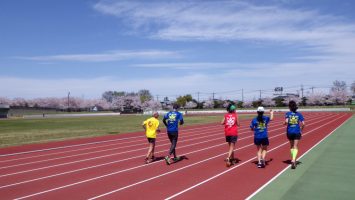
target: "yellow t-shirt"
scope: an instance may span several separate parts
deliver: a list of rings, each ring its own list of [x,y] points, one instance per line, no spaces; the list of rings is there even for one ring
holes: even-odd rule
[[[143,122],[143,126],[144,124],[146,128],[146,134],[147,138],[156,138],[157,132],[158,126],[159,128],[159,120],[154,117],[152,117],[148,119]]]

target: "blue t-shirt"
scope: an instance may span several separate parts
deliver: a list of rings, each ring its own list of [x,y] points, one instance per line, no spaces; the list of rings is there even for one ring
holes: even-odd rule
[[[304,118],[302,114],[298,112],[295,113],[290,111],[285,114],[285,119],[288,119],[287,129],[287,133],[290,134],[299,134],[301,133],[300,122],[304,121]]]
[[[165,121],[167,126],[167,130],[168,132],[172,132],[177,133],[178,131],[178,127],[179,121],[183,121],[183,117],[181,113],[177,111],[171,111],[164,115],[163,121]]]
[[[257,119],[257,117],[252,120],[251,123],[250,127],[254,129],[254,137],[259,139],[262,138],[266,138],[268,137],[268,133],[267,128],[269,121],[270,123],[270,118],[267,116],[263,116],[263,122],[259,122]]]

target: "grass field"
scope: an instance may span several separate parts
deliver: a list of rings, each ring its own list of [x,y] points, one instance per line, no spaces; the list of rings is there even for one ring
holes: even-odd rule
[[[141,123],[149,116],[135,115],[123,115],[121,116],[109,116],[91,117],[69,118],[54,118],[32,119],[14,119],[0,120],[0,147],[20,145],[22,144],[37,143],[77,138],[97,136],[112,134],[116,134],[139,131],[142,131]],[[184,117],[186,125],[190,125],[217,122],[221,121],[222,115],[217,116],[188,116]],[[251,117],[249,116],[241,116],[241,118]],[[163,123],[160,127],[164,127]]]
[[[327,199],[331,200],[336,199],[354,199],[355,172],[354,143],[355,117],[353,116],[349,121],[342,126],[301,159],[299,160],[302,162],[296,170],[292,170],[288,169],[270,184],[255,196],[251,199],[286,199],[290,200],[297,199]],[[302,148],[302,144],[301,142],[300,148]]]

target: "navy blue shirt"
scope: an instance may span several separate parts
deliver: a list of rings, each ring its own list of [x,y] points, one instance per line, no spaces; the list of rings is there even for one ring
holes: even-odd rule
[[[178,129],[179,121],[182,125],[183,121],[183,117],[181,113],[177,111],[171,111],[164,115],[163,121],[164,123],[167,127],[167,132],[173,133],[177,133],[178,131]]]
[[[257,117],[252,120],[251,123],[250,127],[253,128],[254,132],[254,136],[259,139],[262,138],[266,138],[268,137],[268,133],[267,128],[269,121],[270,123],[270,118],[267,116],[263,116],[263,122],[259,122],[257,119]]]

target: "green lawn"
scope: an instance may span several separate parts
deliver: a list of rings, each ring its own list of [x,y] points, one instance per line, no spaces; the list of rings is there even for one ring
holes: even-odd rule
[[[69,118],[18,119],[12,119],[0,120],[0,147],[20,145],[23,144],[44,142],[56,140],[61,140],[85,137],[99,136],[101,135],[116,134],[139,131],[142,131],[141,123],[150,116],[134,115],[124,115],[120,116],[109,116],[91,117]],[[185,124],[188,125],[216,122],[220,122],[222,115],[216,116],[184,116]],[[240,118],[247,117],[248,116],[243,116]],[[163,123],[160,127],[164,127]]]
[[[355,195],[355,158],[354,154],[355,150],[354,144],[355,138],[355,117],[353,116],[350,120],[317,146],[301,159],[302,165],[299,165],[296,170],[292,170],[288,169],[280,176],[269,185],[256,195],[253,199],[273,199],[271,200],[280,199],[294,200],[301,199],[320,199],[324,200],[343,199],[354,199]]]

